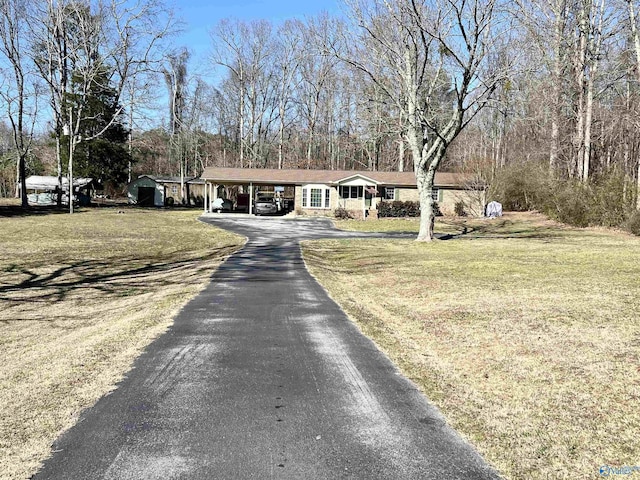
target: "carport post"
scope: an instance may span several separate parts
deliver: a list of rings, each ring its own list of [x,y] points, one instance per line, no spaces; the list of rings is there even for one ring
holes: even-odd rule
[[[212,203],[215,203],[215,199],[216,201],[218,197],[218,185],[216,184],[212,184],[212,188],[211,199]]]
[[[366,195],[367,187],[366,184],[363,188],[363,199],[362,203],[363,213],[362,220],[366,220]]]
[[[208,184],[205,179],[204,192],[204,206],[203,204],[205,214],[208,213],[208,196],[207,194]]]
[[[253,186],[252,182],[250,182],[249,187],[249,196],[250,194],[249,203],[249,214],[252,214],[253,206],[253,194],[254,194],[253,190]]]

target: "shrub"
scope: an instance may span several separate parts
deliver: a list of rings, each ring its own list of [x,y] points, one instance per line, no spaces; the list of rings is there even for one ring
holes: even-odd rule
[[[640,236],[640,210],[635,210],[629,217],[626,223],[626,229],[636,236]]]
[[[465,216],[467,215],[465,211],[465,206],[464,202],[460,201],[457,201],[454,207],[454,211],[457,216]]]
[[[167,197],[165,201],[165,206],[169,207],[173,207],[175,202],[174,198],[172,197]]]
[[[626,214],[629,209],[629,205],[625,205],[625,200],[624,189],[625,180],[622,174],[615,172],[601,174],[599,177],[594,178],[590,183],[590,198],[589,200],[591,208],[590,219],[590,224],[611,227],[624,225],[627,216]]]
[[[589,200],[590,194],[587,187],[581,185],[576,182],[566,182],[564,183],[558,183],[557,188],[551,197],[551,201],[546,206],[544,210],[547,215],[569,225],[584,227],[588,226],[590,222]]]
[[[353,216],[349,211],[342,207],[339,207],[334,210],[334,215],[336,219],[346,220],[355,218]]]
[[[394,201],[392,202],[380,202],[378,205],[378,218],[389,217],[393,218],[408,217],[420,217],[420,209],[419,202],[405,201],[407,202],[399,201]]]
[[[378,211],[378,218],[393,218],[416,217],[420,217],[421,210],[420,209],[420,203],[412,201],[398,201],[388,202],[384,201],[379,203],[377,207]],[[443,216],[436,201],[433,205],[435,216]]]
[[[488,194],[489,200],[496,200],[502,204],[504,210],[515,211],[542,210],[553,191],[549,175],[548,166],[540,165],[533,163],[516,163],[499,170],[491,182]]]
[[[629,226],[628,212],[632,209],[632,196],[624,193],[630,187],[623,174],[612,169],[594,172],[588,182],[563,178],[553,178],[546,163],[532,163],[515,163],[499,170],[491,182],[488,198],[502,203],[504,210],[539,210],[550,217],[571,225],[582,227],[597,225],[610,227],[621,226]]]

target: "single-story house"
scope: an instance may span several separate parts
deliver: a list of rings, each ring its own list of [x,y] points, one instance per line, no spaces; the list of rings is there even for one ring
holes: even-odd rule
[[[183,204],[183,199],[180,177],[145,175],[141,175],[127,185],[127,194],[129,203],[141,206],[155,206],[159,207],[164,206],[171,202],[178,204]],[[198,205],[202,205],[204,192],[204,180],[196,177],[185,177],[183,181],[185,185],[185,198],[189,200],[184,203]]]
[[[49,205],[55,204],[57,200],[58,180],[58,176],[42,176],[34,175],[26,178],[25,181],[29,204]],[[91,178],[73,178],[74,193],[81,193],[90,198],[95,196],[95,192],[100,189],[98,184]],[[63,203],[67,203],[69,184],[69,179],[65,175],[62,180]]]
[[[382,201],[419,201],[416,180],[414,172],[387,172],[289,169],[254,169],[207,167],[201,176],[206,186],[204,193],[205,212],[212,212],[211,203],[217,198],[220,186],[242,185],[249,194],[249,211],[252,212],[256,191],[286,187],[290,191],[294,192],[293,207],[296,211],[311,215],[330,215],[339,207],[346,209],[356,218],[377,217],[377,204]],[[453,214],[456,203],[463,202],[468,215],[483,215],[485,199],[484,189],[474,184],[472,176],[456,173],[438,172],[435,177],[435,186],[433,196],[443,214]]]

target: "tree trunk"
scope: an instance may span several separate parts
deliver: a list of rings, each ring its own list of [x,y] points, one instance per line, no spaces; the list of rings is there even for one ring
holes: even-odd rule
[[[74,149],[74,135],[70,133],[69,139],[70,143],[69,152],[68,173],[69,183],[68,193],[69,211],[70,215],[74,213],[73,202],[73,160],[75,147]]]
[[[435,218],[434,207],[434,202],[432,196],[435,171],[433,173],[427,172],[427,175],[419,175],[417,179],[417,183],[420,202],[421,217],[420,218],[420,226],[417,241],[429,242],[433,240]]]
[[[20,187],[21,208],[25,209],[29,207],[27,196],[26,187],[26,152],[20,154],[19,165]]]
[[[586,93],[587,87],[586,68],[589,28],[590,24],[589,19],[589,15],[586,3],[593,0],[580,0],[578,35],[576,46],[576,85],[578,89],[578,97],[576,109],[576,128],[574,140],[574,157],[570,174],[571,177],[576,176],[582,179],[583,175],[584,144],[585,136],[585,111]]]
[[[584,138],[583,142],[584,148],[582,162],[582,181],[587,182],[589,177],[591,150],[591,132],[593,112],[594,84],[598,72],[599,62],[599,57],[602,41],[602,33],[604,16],[605,0],[601,0],[597,13],[597,24],[595,25],[590,25],[591,37],[588,44],[591,57],[589,68],[589,74],[586,86],[587,86],[585,112]]]
[[[634,9],[633,0],[627,0],[629,12],[630,27],[632,35],[636,57],[636,74],[639,81],[640,79],[640,38],[638,34],[636,22]]]
[[[587,92],[585,108],[584,134],[584,138],[582,142],[583,149],[582,158],[577,160],[583,162],[580,170],[582,174],[582,181],[587,183],[589,177],[591,150],[591,132],[593,112],[593,79],[592,75],[595,75],[595,67],[590,75],[587,87]]]
[[[58,208],[61,208],[62,204],[63,185],[62,176],[62,164],[61,151],[60,136],[58,133],[56,136],[56,150],[57,168],[57,172],[58,186],[56,203]]]
[[[636,75],[638,80],[640,81],[640,37],[637,29],[634,9],[633,0],[628,0],[628,4],[630,25],[636,57]],[[637,170],[637,175],[636,182],[637,180],[636,197],[636,209],[640,210],[640,162],[639,160]]]
[[[284,119],[285,111],[283,99],[281,99],[279,105],[279,113],[280,119],[278,147],[278,169],[283,169],[283,155],[284,135],[285,121]]]
[[[637,175],[636,202],[636,209],[640,211],[640,160],[638,163],[637,171]]]
[[[551,125],[551,141],[549,159],[549,168],[552,173],[557,167],[559,153],[561,105],[562,101],[562,70],[563,66],[562,49],[562,44],[564,36],[564,28],[566,21],[566,0],[560,0],[556,4],[554,31],[554,48],[553,71],[553,103]]]

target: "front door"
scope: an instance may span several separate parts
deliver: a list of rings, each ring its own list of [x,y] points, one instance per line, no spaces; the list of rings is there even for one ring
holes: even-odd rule
[[[372,195],[368,190],[368,188],[365,188],[365,207],[367,208],[371,208],[372,204]]]

